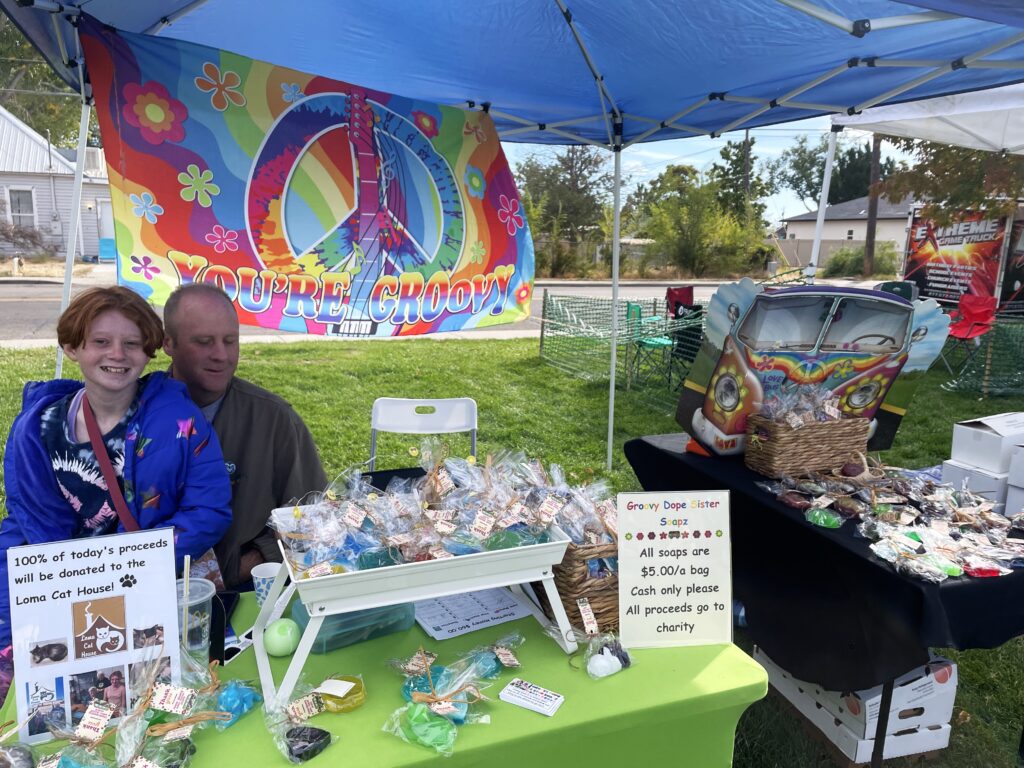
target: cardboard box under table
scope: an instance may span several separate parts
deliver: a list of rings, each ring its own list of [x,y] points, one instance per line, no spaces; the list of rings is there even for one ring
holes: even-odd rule
[[[793,678],[759,649],[755,649],[754,658],[767,669],[771,686],[853,763],[866,763],[871,759],[875,744],[873,733],[876,720],[871,718],[871,699],[875,699],[873,710],[876,719],[881,690],[866,693],[866,707],[855,717],[847,707],[836,706],[843,693],[823,691],[820,687]],[[914,685],[915,681],[936,682],[922,669],[908,673],[902,692],[899,685],[894,691],[893,703],[882,756],[886,759],[940,750],[948,746],[951,730],[949,723],[955,691],[955,665],[951,665],[954,675],[942,686],[928,685],[929,695],[915,707],[902,706],[923,693],[922,685]],[[918,710],[918,714],[900,723],[900,714]],[[945,718],[931,722],[930,717]],[[924,705],[930,699],[931,707]],[[948,663],[943,669],[950,670]]]
[[[320,713],[308,723],[336,734],[337,742],[310,765],[407,766],[515,768],[563,765],[633,765],[640,761],[652,765],[715,768],[731,765],[736,725],[744,710],[767,693],[767,674],[752,659],[733,645],[641,650],[634,652],[635,665],[623,672],[596,682],[567,663],[567,658],[531,617],[441,642],[432,641],[419,626],[325,654],[310,655],[305,667],[305,679],[315,685],[333,673],[362,674],[368,694],[364,706],[348,714]],[[490,699],[479,706],[491,719],[491,724],[460,727],[453,757],[444,759],[422,746],[408,744],[380,729],[389,714],[406,703],[401,695],[402,678],[386,664],[388,659],[411,656],[421,645],[439,654],[438,663],[450,662],[475,647],[489,644],[508,631],[521,631],[526,642],[516,651],[522,668],[505,670],[483,693]],[[197,749],[191,768],[267,767],[292,765],[275,748],[259,711],[253,711],[222,733],[211,727],[192,733]],[[498,691],[517,676],[566,696],[564,705],[550,718],[497,700]],[[257,671],[253,650],[247,650],[220,671],[221,678],[256,679]],[[231,621],[239,633],[253,624],[257,611],[253,594],[246,593]],[[270,662],[276,676],[282,675],[290,659],[274,658]],[[12,696],[2,714],[5,720],[14,718]]]

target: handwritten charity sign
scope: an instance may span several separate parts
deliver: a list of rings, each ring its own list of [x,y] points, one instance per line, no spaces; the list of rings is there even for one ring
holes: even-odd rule
[[[173,538],[171,528],[13,548],[7,552],[18,721],[23,723],[20,740],[33,744],[51,738],[48,723],[65,730],[77,728],[91,703],[110,705],[114,723],[132,704],[129,693],[139,662],[160,660],[160,675],[168,680],[179,680],[178,629]]]
[[[729,643],[732,639],[731,546],[729,523],[729,494],[725,491],[619,494],[617,504],[619,524],[619,598],[620,630],[623,646],[634,648]]]

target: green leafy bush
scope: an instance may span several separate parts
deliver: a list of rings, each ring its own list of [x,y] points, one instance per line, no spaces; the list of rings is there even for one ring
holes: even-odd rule
[[[864,256],[864,245],[853,247],[846,247],[833,251],[824,269],[823,277],[858,277],[863,274]],[[896,245],[891,241],[880,241],[875,244],[874,266],[872,275],[895,275],[899,266],[899,256],[896,249]]]

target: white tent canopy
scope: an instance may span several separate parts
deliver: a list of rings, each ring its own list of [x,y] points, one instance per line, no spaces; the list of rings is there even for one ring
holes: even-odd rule
[[[997,88],[871,108],[854,115],[837,115],[832,118],[833,125],[900,137],[924,140],[982,150],[1024,154],[1024,85],[1019,84]]]

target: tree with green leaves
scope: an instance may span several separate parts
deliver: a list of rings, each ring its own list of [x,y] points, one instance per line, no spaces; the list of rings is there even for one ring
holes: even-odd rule
[[[755,139],[736,142],[730,140],[720,152],[723,164],[713,163],[708,172],[708,179],[719,187],[718,200],[721,207],[741,220],[751,217],[759,221],[763,221],[766,205],[761,201],[776,191],[770,178],[763,173],[763,167],[757,169],[757,159],[753,152]]]
[[[911,155],[914,161],[913,165],[903,167],[882,181],[881,188],[888,198],[911,197],[925,202],[924,215],[946,225],[965,211],[984,209],[1003,215],[1016,209],[1018,198],[1024,197],[1024,156],[985,151],[910,139],[886,137],[898,148]]]
[[[718,185],[703,178],[690,166],[670,166],[650,184],[649,229],[657,244],[675,265],[698,278],[708,273],[723,274],[745,270],[764,235],[760,222],[750,222],[749,218],[741,219],[723,207],[719,201],[721,191]]]
[[[45,137],[48,130],[54,146],[76,146],[81,106],[80,99],[56,74],[6,15],[0,13],[0,105]],[[97,144],[98,131],[94,126],[90,132],[91,143]]]
[[[829,138],[825,135],[814,145],[804,136],[797,137],[795,144],[782,152],[778,158],[768,164],[769,174],[776,185],[793,191],[801,200],[808,211],[816,210],[819,202]],[[839,136],[830,184],[828,203],[832,204],[867,196],[869,192],[871,147],[869,142],[848,143]],[[898,165],[891,158],[881,164],[881,176],[883,180],[898,169]]]
[[[586,146],[568,146],[546,156],[534,154],[516,166],[516,178],[522,196],[530,201],[532,212],[527,214],[535,244],[538,273],[557,276],[579,272],[584,268],[585,258],[603,239],[602,226],[605,205],[612,190],[614,178],[607,170],[608,156],[597,148]]]

